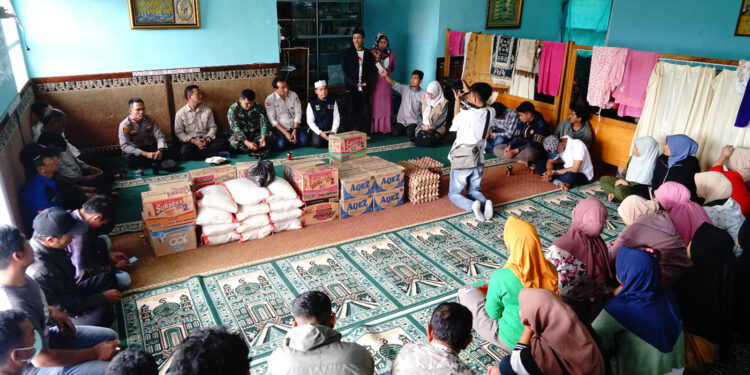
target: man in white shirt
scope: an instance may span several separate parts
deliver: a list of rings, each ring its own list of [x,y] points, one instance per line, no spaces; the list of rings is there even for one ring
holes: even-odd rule
[[[559,157],[547,161],[546,170],[542,175],[543,180],[552,182],[560,186],[563,191],[566,191],[573,187],[588,184],[593,179],[594,171],[589,152],[584,142],[580,140],[564,136],[560,141],[557,147]],[[563,169],[559,169],[561,163]]]
[[[337,103],[334,98],[328,98],[328,92],[326,80],[321,80],[314,83],[316,96],[310,99],[306,111],[306,118],[308,126],[311,131],[311,143],[313,147],[322,148],[328,146],[328,135],[337,133],[340,123],[340,115]]]
[[[472,85],[466,96],[468,100],[468,105],[465,109],[461,109],[461,100],[456,100],[454,110],[455,115],[450,132],[456,132],[456,138],[451,149],[452,150],[461,145],[478,145],[481,141],[480,156],[480,164],[474,168],[462,169],[451,169],[450,177],[449,198],[455,205],[467,211],[473,212],[478,222],[490,220],[494,213],[492,203],[481,192],[481,180],[483,175],[485,140],[487,120],[492,121],[495,117],[494,109],[485,105],[492,93],[492,87],[486,83],[480,82]],[[462,96],[459,92],[454,90],[454,94],[457,99]],[[467,196],[462,195],[466,187]]]
[[[203,94],[197,85],[188,85],[184,91],[184,96],[188,103],[175,113],[175,122],[174,129],[175,135],[181,143],[180,148],[180,154],[184,160],[202,160],[214,156],[223,151],[228,150],[228,143],[224,138],[217,136],[217,126],[211,109],[202,104]]]
[[[301,121],[302,113],[300,101],[297,95],[294,91],[289,90],[286,79],[282,77],[275,77],[272,83],[275,91],[267,97],[265,101],[266,114],[272,126],[275,139],[275,148],[281,150],[292,146],[303,147],[308,145],[309,138],[306,132],[301,127]]]

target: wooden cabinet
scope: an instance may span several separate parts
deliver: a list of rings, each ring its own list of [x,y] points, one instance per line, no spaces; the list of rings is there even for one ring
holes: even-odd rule
[[[298,48],[282,48],[280,52],[280,64],[281,62],[280,72],[281,76],[286,78],[289,89],[297,93],[304,107],[308,101],[310,93],[309,64],[310,56],[308,48],[296,47]]]

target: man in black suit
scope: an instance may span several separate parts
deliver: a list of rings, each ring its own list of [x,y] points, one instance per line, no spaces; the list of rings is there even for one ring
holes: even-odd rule
[[[341,57],[346,91],[346,120],[344,124],[346,130],[356,130],[369,134],[371,126],[370,100],[371,88],[377,75],[374,58],[371,52],[367,50],[363,47],[364,39],[365,35],[363,30],[359,29],[355,29],[352,34],[352,40],[353,46],[343,52]]]

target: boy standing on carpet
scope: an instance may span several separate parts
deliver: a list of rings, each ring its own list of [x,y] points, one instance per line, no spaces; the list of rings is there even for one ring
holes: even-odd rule
[[[486,146],[485,136],[490,123],[495,117],[495,112],[493,108],[485,106],[492,93],[490,84],[479,82],[472,85],[468,94],[454,90],[455,97],[460,99],[455,101],[454,113],[455,114],[450,132],[456,132],[456,138],[449,154],[451,165],[449,198],[455,205],[467,211],[473,212],[477,220],[481,222],[491,219],[494,213],[492,203],[482,194],[480,185],[483,174],[484,164],[484,150]],[[459,151],[467,148],[472,149],[478,148],[475,155],[476,163],[471,163],[472,167],[468,165],[459,166],[457,162],[459,158]],[[467,99],[465,109],[461,109],[462,103]],[[462,195],[465,187],[467,191],[466,196]]]

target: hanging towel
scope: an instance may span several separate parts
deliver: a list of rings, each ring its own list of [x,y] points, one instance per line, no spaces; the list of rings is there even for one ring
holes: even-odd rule
[[[505,86],[511,87],[512,83],[512,76],[514,69],[517,42],[517,38],[500,35],[494,35],[492,46],[490,65],[490,74],[493,84]]]
[[[750,61],[746,60],[740,60],[737,69],[736,88],[737,92],[741,95],[744,93],[749,80],[750,80]]]
[[[536,68],[538,67],[538,58],[537,49],[538,41],[531,39],[523,39],[519,38],[517,42],[517,49],[515,66],[515,70],[530,73],[534,73]]]
[[[548,41],[543,42],[541,55],[537,91],[544,94],[556,96],[558,92],[562,75],[563,64],[565,59],[565,44],[563,43]]]
[[[456,31],[450,31],[449,36],[449,51],[452,56],[459,56],[464,54],[464,33]]]
[[[464,61],[464,68],[463,77],[469,85],[478,82],[493,82],[489,72],[490,63],[488,63],[491,59],[493,34],[480,34],[474,33],[470,35],[470,40],[465,50]]]
[[[593,50],[588,93],[587,94],[587,100],[590,105],[600,108],[599,114],[602,108],[607,108],[612,92],[621,82],[628,50],[624,48],[606,47],[594,47]]]
[[[745,91],[738,113],[735,123],[735,127],[740,127],[744,128],[750,125],[750,90],[745,89]]]
[[[650,76],[654,67],[658,61],[659,54],[654,52],[649,52],[629,50],[627,56],[621,83],[612,94],[615,100],[619,105],[618,116],[625,116],[640,117],[646,97],[646,90]]]

